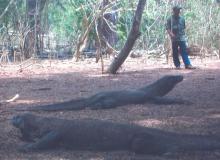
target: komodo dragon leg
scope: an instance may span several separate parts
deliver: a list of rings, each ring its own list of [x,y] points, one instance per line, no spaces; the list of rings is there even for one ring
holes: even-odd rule
[[[51,131],[53,132],[50,132],[41,138],[36,142],[35,143],[27,144],[23,146],[20,149],[19,147],[19,151],[24,152],[32,151],[41,150],[52,148],[53,148],[57,145],[56,144],[59,140],[59,134],[55,133],[57,132]]]

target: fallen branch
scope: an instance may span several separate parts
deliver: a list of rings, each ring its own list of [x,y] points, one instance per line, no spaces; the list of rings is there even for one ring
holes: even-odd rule
[[[6,104],[12,102],[16,101],[19,97],[19,94],[16,94],[15,96],[10,99],[6,100],[2,100],[0,101],[0,105]]]

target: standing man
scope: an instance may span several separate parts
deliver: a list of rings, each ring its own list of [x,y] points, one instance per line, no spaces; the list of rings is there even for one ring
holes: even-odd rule
[[[183,9],[179,6],[175,6],[171,9],[173,9],[173,15],[168,18],[166,26],[166,29],[168,33],[171,38],[172,44],[173,58],[174,64],[177,69],[180,69],[179,52],[179,50],[181,55],[186,69],[194,69],[196,68],[192,66],[190,61],[188,55],[186,48],[186,44],[185,27],[185,19],[181,16],[180,15],[180,10]]]

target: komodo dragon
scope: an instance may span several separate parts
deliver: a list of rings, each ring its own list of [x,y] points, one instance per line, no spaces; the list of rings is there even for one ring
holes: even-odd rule
[[[114,108],[118,106],[121,106],[129,104],[143,104],[147,102],[149,103],[164,104],[181,104],[185,102],[181,100],[164,98],[163,96],[165,95],[173,89],[176,85],[177,84],[183,80],[183,76],[179,75],[168,75],[166,76],[165,76],[153,83],[144,87],[134,90],[123,90],[115,91],[101,92],[87,98],[83,98],[71,100],[70,101],[53,104],[39,106],[29,107],[24,109],[20,108],[15,110],[36,111],[42,110],[45,111],[49,111],[72,110],[79,110],[87,108],[96,109],[103,109]]]
[[[86,119],[80,120],[67,120],[55,118],[42,117],[27,113],[16,116],[12,119],[12,124],[20,130],[22,134],[22,140],[27,141],[34,141],[19,148],[19,150],[23,152],[48,150],[49,149],[60,148],[76,150],[105,151],[128,150],[140,154],[148,154],[157,155],[170,154],[180,152],[194,151],[198,150],[202,151],[207,150],[211,151],[212,150],[220,149],[220,139],[215,136],[186,135],[163,131],[158,129],[148,128],[136,125],[115,123],[106,121]]]

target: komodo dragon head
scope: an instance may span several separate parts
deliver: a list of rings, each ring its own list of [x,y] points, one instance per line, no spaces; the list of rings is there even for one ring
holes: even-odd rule
[[[146,87],[140,89],[146,91],[149,95],[149,96],[153,97],[157,97],[157,96],[161,97],[165,95],[173,89],[177,84],[183,80],[183,76],[181,75],[167,75],[163,77],[155,82],[151,84]]]
[[[173,89],[177,84],[183,80],[183,76],[181,75],[168,75],[163,77],[154,83],[157,84],[157,92],[158,96],[163,96],[165,95]]]
[[[36,124],[38,123],[35,123],[36,119],[36,117],[35,116],[31,114],[26,113],[24,114],[18,115],[13,117],[11,121],[12,125],[19,129],[20,129],[20,130],[22,134],[22,140],[28,141],[32,141],[37,137],[36,134],[38,130],[38,126]]]

